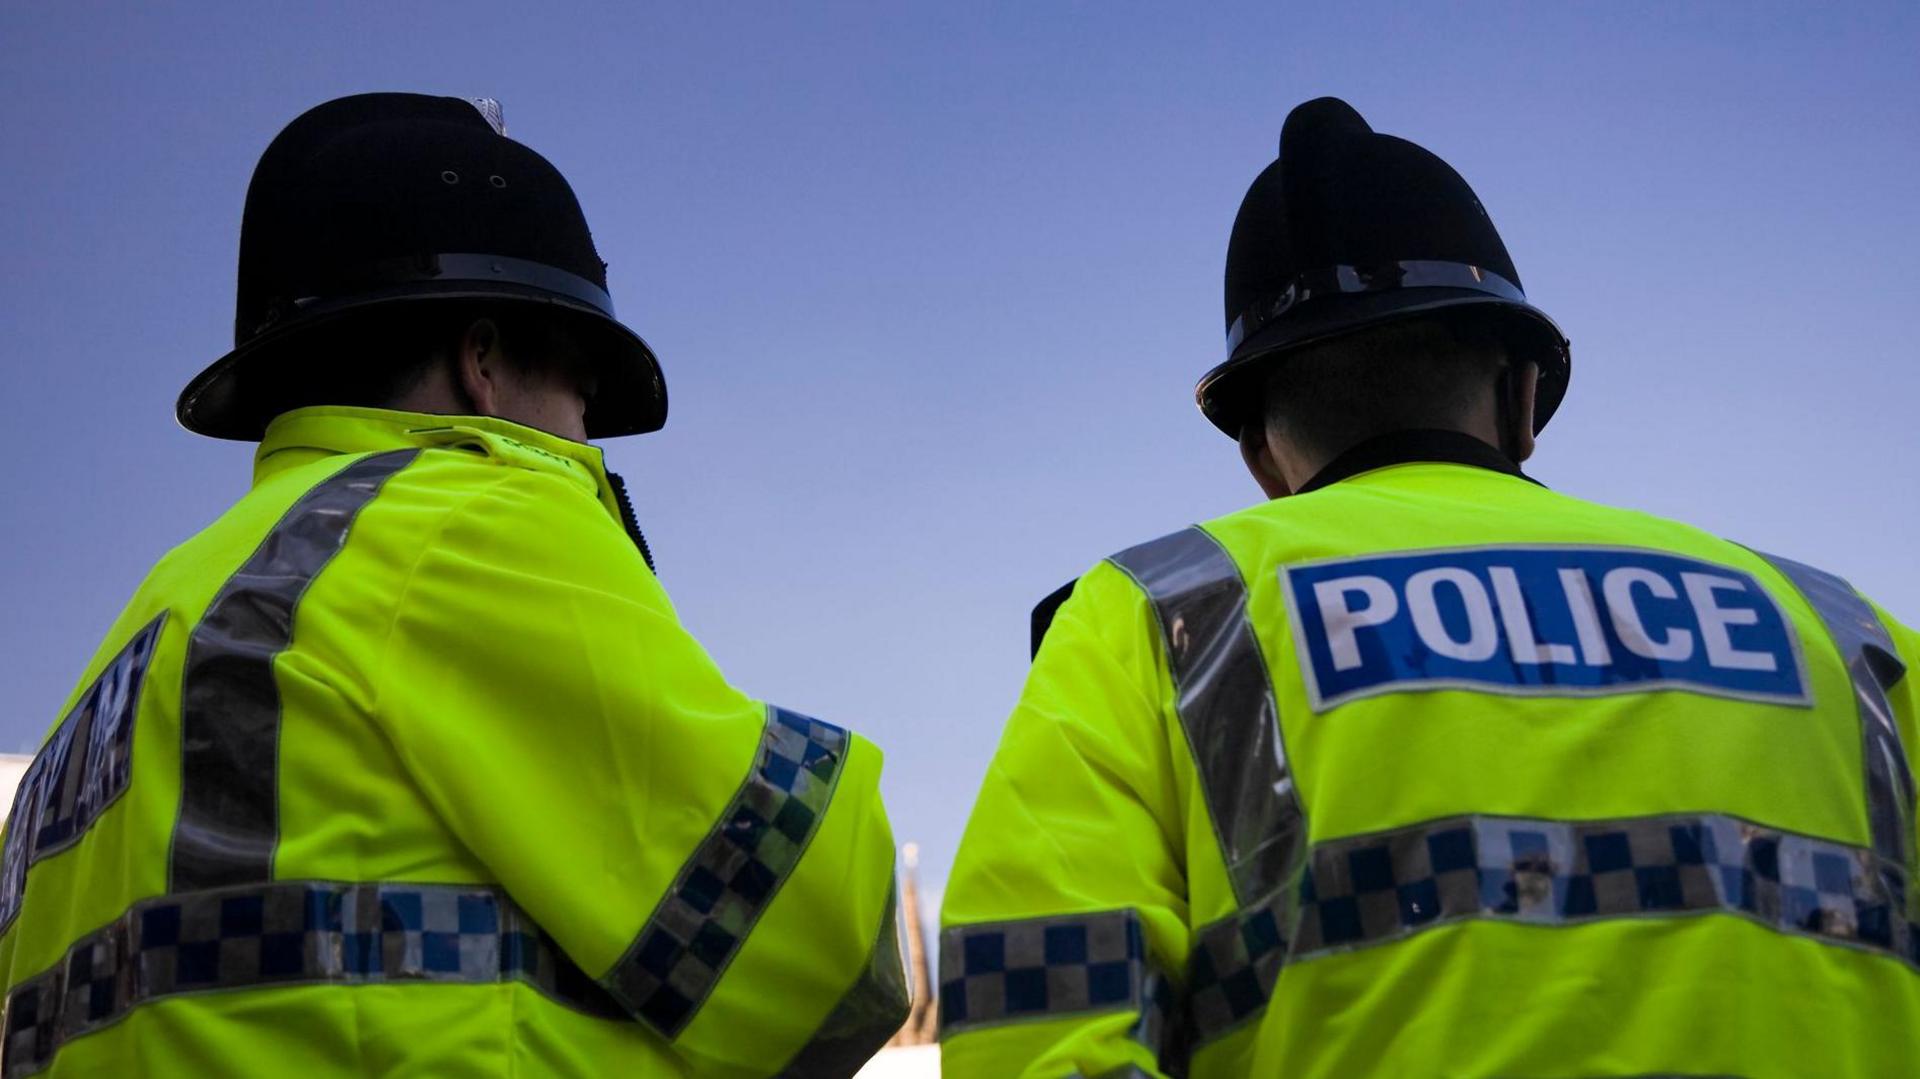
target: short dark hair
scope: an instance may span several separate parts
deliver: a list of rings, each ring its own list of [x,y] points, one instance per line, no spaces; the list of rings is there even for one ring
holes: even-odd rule
[[[500,349],[507,362],[522,370],[556,355],[571,355],[578,349],[565,320],[535,305],[481,301],[440,301],[375,308],[312,328],[273,373],[261,372],[275,381],[265,389],[274,403],[273,414],[311,405],[390,407],[426,378],[432,368],[457,354],[468,328],[478,319],[491,319],[500,334]]]
[[[1508,365],[1508,353],[1498,332],[1483,319],[1431,315],[1387,323],[1307,347],[1277,360],[1266,382],[1264,416],[1269,429],[1310,453],[1330,458],[1367,439],[1397,430],[1459,427]]]

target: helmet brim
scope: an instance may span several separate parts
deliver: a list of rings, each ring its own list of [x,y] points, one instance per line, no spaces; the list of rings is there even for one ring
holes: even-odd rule
[[[564,295],[516,285],[475,281],[448,288],[446,284],[419,288],[399,287],[316,305],[294,321],[260,334],[215,361],[188,383],[177,401],[176,414],[181,426],[198,435],[238,441],[259,441],[287,397],[276,390],[294,379],[311,380],[317,373],[299,369],[289,350],[321,327],[333,326],[373,309],[461,300],[536,307],[572,319],[571,331],[594,362],[598,385],[584,415],[587,438],[600,439],[659,431],[667,418],[667,394],[659,362],[646,342],[625,325],[589,305]]]
[[[1194,392],[1200,410],[1215,427],[1237,440],[1244,426],[1261,414],[1265,376],[1289,353],[1368,329],[1442,311],[1478,308],[1501,317],[1500,323],[1513,357],[1534,362],[1540,369],[1533,430],[1542,430],[1562,402],[1570,376],[1570,354],[1566,340],[1552,320],[1531,305],[1466,288],[1413,287],[1330,298],[1307,304],[1240,343],[1229,358],[1202,376]]]

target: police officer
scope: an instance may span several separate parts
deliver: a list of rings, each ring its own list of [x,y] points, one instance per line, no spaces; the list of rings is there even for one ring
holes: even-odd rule
[[[621,484],[585,439],[652,432],[666,419],[665,385],[648,345],[614,318],[601,262],[570,186],[546,159],[504,136],[494,102],[372,93],[328,102],[299,117],[270,144],[255,173],[243,215],[236,348],[191,382],[178,403],[181,423],[204,436],[259,442],[252,492],[156,566],[108,633],[19,789],[0,862],[0,971],[5,983],[4,1075],[848,1075],[900,1025],[906,1002],[893,922],[891,838],[877,792],[879,751],[847,730],[758,700],[732,686],[679,622],[652,568]]]
[[[1114,554],[1080,578],[1047,633],[974,809],[944,901],[941,984],[946,1075],[1437,1076],[1920,1075],[1920,937],[1913,926],[1915,677],[1920,641],[1834,576],[1669,522],[1548,492],[1519,468],[1568,384],[1568,348],[1553,323],[1527,303],[1508,253],[1466,182],[1430,152],[1370,128],[1346,103],[1321,98],[1288,116],[1277,159],[1251,185],[1234,226],[1225,269],[1229,358],[1199,383],[1201,411],[1231,437],[1271,501]]]

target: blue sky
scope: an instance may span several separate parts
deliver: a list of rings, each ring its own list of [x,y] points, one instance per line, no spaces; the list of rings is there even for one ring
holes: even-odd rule
[[[252,164],[275,131],[311,104],[351,92],[397,89],[500,98],[511,131],[565,171],[588,211],[620,311],[660,352],[673,395],[673,419],[660,435],[610,442],[685,622],[750,692],[863,730],[889,751],[886,788],[898,835],[922,843],[928,884],[937,889],[1025,665],[1029,605],[1109,552],[1257,499],[1235,452],[1192,408],[1191,384],[1221,353],[1220,273],[1231,217],[1293,104],[1324,93],[1346,97],[1376,126],[1437,151],[1472,182],[1502,231],[1530,293],[1573,339],[1575,380],[1532,469],[1557,489],[1667,515],[1840,572],[1911,623],[1920,618],[1914,482],[1920,374],[1911,322],[1920,270],[1920,9],[1912,5],[1207,5],[1031,2],[977,5],[603,4],[560,19],[519,4],[10,4],[0,7],[0,378],[13,450],[0,604],[8,693],[0,750],[35,745],[112,617],[155,557],[217,516],[247,485],[248,449],[190,437],[171,420],[177,388],[229,343],[239,211]]]

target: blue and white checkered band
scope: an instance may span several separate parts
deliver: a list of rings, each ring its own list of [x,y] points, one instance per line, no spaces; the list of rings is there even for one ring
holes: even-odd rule
[[[1704,814],[1577,822],[1489,817],[1455,818],[1318,845],[1300,889],[1300,917],[1290,956],[1293,962],[1338,950],[1380,943],[1465,919],[1484,918],[1557,925],[1625,916],[1725,914],[1742,917],[1778,931],[1883,953],[1920,964],[1913,927],[1907,916],[1908,870],[1865,849],[1763,826],[1726,815]]]
[[[609,990],[634,1015],[667,1037],[675,1037],[693,1018],[777,891],[794,870],[827,810],[849,750],[850,736],[842,728],[768,705],[766,724],[754,766],[738,793],[682,869],[626,953],[603,980]]]
[[[1465,263],[1434,260],[1401,260],[1368,265],[1337,265],[1299,274],[1283,289],[1254,303],[1230,325],[1227,337],[1227,352],[1230,356],[1240,344],[1299,305],[1315,298],[1378,292],[1417,287],[1441,287],[1465,289],[1524,303],[1525,295],[1517,285],[1491,270]]]
[[[1451,688],[1488,693],[1565,696],[1629,693],[1668,688],[1744,700],[1804,706],[1810,702],[1799,640],[1773,597],[1744,571],[1658,551],[1604,547],[1539,546],[1469,548],[1360,556],[1285,567],[1281,570],[1300,666],[1315,710],[1382,693]]]
[[[601,1018],[624,1018],[622,1009],[504,894],[487,886],[285,881],[158,897],[135,904],[114,922],[78,941],[54,967],[16,986],[7,996],[0,1076],[11,1079],[45,1069],[63,1045],[116,1022],[143,1004],[177,995],[205,991],[315,985],[525,983],[564,1006]]]
[[[1186,1017],[1191,1026],[1189,1037],[1196,1048],[1227,1034],[1264,1010],[1286,961],[1289,942],[1285,934],[1290,918],[1284,891],[1197,930],[1188,963]]]
[[[1137,911],[1123,910],[957,926],[943,932],[940,950],[940,1030],[943,1038],[982,1027],[1009,1022],[1114,1011],[1137,1012],[1131,1035],[1166,1060],[1178,1054],[1177,989],[1150,963]]]
[[[1920,968],[1920,935],[1908,913],[1908,872],[1865,849],[1762,826],[1730,816],[1705,814],[1584,822],[1488,817],[1453,818],[1315,845],[1304,878],[1286,900],[1274,899],[1198,930],[1189,964],[1186,1012],[1195,1049],[1228,1033],[1264,1011],[1284,964],[1399,940],[1429,929],[1478,918],[1564,926],[1619,917],[1733,915],[1784,933],[1894,956]]]
[[[130,784],[134,728],[144,677],[167,618],[164,612],[139,630],[84,691],[26,770],[16,790],[4,847],[0,849],[0,932],[4,932],[19,913],[30,866],[74,845]]]

